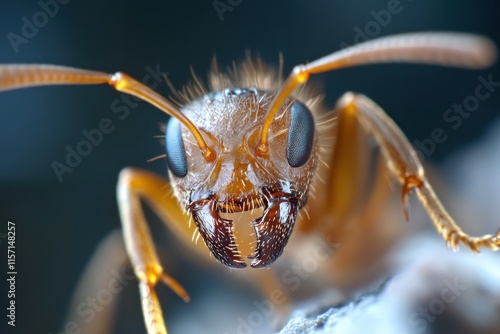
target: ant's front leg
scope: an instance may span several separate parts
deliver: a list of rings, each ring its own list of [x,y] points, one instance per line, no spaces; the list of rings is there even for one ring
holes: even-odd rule
[[[174,224],[184,226],[186,239],[191,238],[188,229],[188,217],[183,213],[174,197],[169,195],[170,187],[167,181],[149,172],[135,169],[125,169],[120,174],[117,192],[119,206],[123,229],[124,240],[135,274],[139,281],[139,287],[143,311],[148,334],[156,334],[167,333],[164,322],[161,308],[154,288],[160,280],[171,288],[182,298],[187,302],[189,297],[180,284],[164,272],[157,255],[143,212],[140,201],[142,197],[147,201],[163,220],[170,225]]]
[[[415,189],[418,197],[427,211],[437,230],[446,241],[453,249],[457,249],[459,241],[463,243],[475,252],[479,252],[481,246],[495,250],[500,249],[500,235],[487,235],[480,237],[471,237],[458,226],[444,208],[425,176],[423,167],[415,151],[401,130],[384,111],[366,96],[351,93],[347,93],[338,102],[337,109],[354,114],[369,133],[374,136],[387,163],[389,171],[398,179],[402,186],[402,197],[404,216],[408,219],[407,205],[410,192]]]
[[[193,244],[191,240],[196,224],[189,224],[188,217],[182,210],[174,197],[170,186],[166,180],[148,171],[128,168],[122,171],[119,178],[117,192],[125,244],[128,253],[136,276],[138,278],[144,316],[148,334],[166,333],[162,312],[154,287],[160,279],[186,301],[189,301],[189,297],[182,287],[172,278],[164,273],[156,252],[140,203],[141,198],[145,200],[162,220],[173,234],[186,244],[191,250],[207,263],[212,264],[217,264],[210,256],[204,243]],[[273,272],[267,270],[263,272],[254,270],[250,272],[241,272],[241,276],[257,286],[265,296],[269,296],[276,289],[283,291]],[[278,318],[283,318],[289,308],[289,299],[285,296],[286,302],[278,310]]]

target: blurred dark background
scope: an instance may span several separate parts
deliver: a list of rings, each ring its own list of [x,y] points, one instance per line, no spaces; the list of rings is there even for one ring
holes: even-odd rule
[[[115,198],[115,187],[119,171],[126,166],[143,167],[161,174],[166,172],[164,160],[148,163],[147,160],[162,153],[162,147],[153,136],[161,133],[158,124],[166,121],[167,116],[142,102],[122,120],[110,107],[120,95],[108,87],[51,87],[0,93],[0,233],[6,233],[8,219],[15,222],[17,229],[17,327],[8,329],[13,333],[56,333],[63,322],[71,294],[81,273],[97,244],[111,231],[120,227]],[[296,64],[316,59],[338,49],[342,43],[353,44],[357,27],[364,31],[365,25],[375,18],[369,13],[387,8],[388,0],[376,1],[243,1],[220,17],[211,1],[68,1],[31,37],[14,47],[9,40],[10,32],[22,36],[23,16],[33,23],[33,16],[43,8],[35,1],[8,0],[0,4],[0,63],[51,63],[112,72],[120,70],[140,79],[147,75],[147,66],[165,71],[178,89],[190,78],[190,66],[203,77],[207,74],[212,56],[216,54],[221,67],[242,59],[247,49],[257,52],[269,63],[277,65],[279,52],[283,52],[285,74]],[[479,74],[500,81],[500,65],[481,71],[409,65],[379,65],[339,71],[317,77],[324,82],[327,106],[332,106],[344,91],[352,90],[366,94],[380,104],[395,120],[412,141],[428,138],[435,127],[442,127],[448,136],[446,142],[437,145],[434,152],[425,158],[435,165],[466,144],[479,139],[500,110],[500,93],[496,92],[454,131],[442,119],[444,111],[475,92]],[[403,32],[440,30],[472,32],[487,35],[500,44],[499,1],[401,0],[402,9],[376,36],[381,36]],[[84,138],[82,130],[95,129],[103,117],[110,118],[115,128],[72,172],[63,175],[63,182],[59,182],[51,165],[55,161],[64,163],[67,144],[73,148]],[[205,276],[178,250],[173,261],[181,267],[171,273],[180,279],[190,292],[208,288],[219,279]],[[136,291],[124,302],[135,303],[136,316],[121,320],[124,333],[143,333],[143,328]],[[5,239],[0,239],[2,264],[6,257]],[[162,81],[156,90],[169,95],[168,86]],[[6,269],[2,266],[2,285]],[[183,312],[190,309],[180,304]],[[6,320],[2,312],[2,327]],[[198,315],[190,314],[195,322]]]

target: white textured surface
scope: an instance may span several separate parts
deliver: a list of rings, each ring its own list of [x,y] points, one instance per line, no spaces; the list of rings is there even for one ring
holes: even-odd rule
[[[367,292],[341,306],[332,305],[330,309],[318,315],[307,315],[303,312],[297,311],[280,334],[319,333],[323,334],[330,333],[372,333],[388,334],[439,333],[445,328],[454,333],[497,333],[500,326],[500,256],[491,252],[478,255],[465,251],[454,253],[446,249],[440,239],[424,236],[405,244],[404,248],[397,252],[398,256],[395,260],[396,267],[402,268],[400,273],[393,277],[377,291]],[[456,286],[456,292],[452,291],[449,286]]]

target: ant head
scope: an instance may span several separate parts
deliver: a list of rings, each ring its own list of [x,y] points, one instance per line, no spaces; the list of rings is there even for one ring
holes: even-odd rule
[[[175,195],[192,216],[204,241],[218,261],[228,266],[238,268],[246,267],[246,259],[252,259],[251,266],[255,268],[264,267],[275,261],[282,253],[292,231],[299,210],[306,202],[308,190],[317,166],[318,152],[314,118],[308,106],[294,98],[287,98],[280,108],[269,130],[268,151],[263,155],[257,153],[261,131],[267,115],[267,109],[276,92],[260,90],[256,88],[234,88],[208,94],[189,103],[182,110],[198,129],[214,153],[215,158],[208,162],[199,152],[199,148],[192,133],[173,117],[168,123],[166,137],[167,162]],[[235,223],[232,214],[256,211],[260,214],[245,221]],[[253,229],[238,233],[241,224],[251,224]]]

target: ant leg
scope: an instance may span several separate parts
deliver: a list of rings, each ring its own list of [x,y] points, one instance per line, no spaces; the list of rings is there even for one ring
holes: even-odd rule
[[[382,219],[390,203],[391,195],[386,177],[388,174],[383,157],[373,155],[373,150],[367,143],[368,136],[355,113],[347,109],[335,109],[336,122],[334,128],[321,129],[319,141],[323,142],[322,137],[331,136],[336,139],[330,141],[332,151],[327,151],[321,156],[325,162],[320,171],[320,179],[325,180],[325,185],[316,184],[320,189],[321,197],[311,203],[311,216],[320,211],[322,216],[312,218],[310,223],[314,225],[314,231],[321,234],[331,243],[340,244],[333,257],[329,260],[328,267],[330,272],[327,276],[332,285],[348,291],[364,283],[380,270],[380,265],[374,266],[393,243],[402,230],[389,225],[392,220]],[[365,238],[370,235],[369,241]]]
[[[135,278],[133,275],[127,275],[124,270],[130,266],[129,259],[127,255],[120,230],[115,230],[108,235],[98,246],[80,278],[71,300],[70,312],[67,315],[65,323],[61,331],[65,333],[67,324],[74,324],[73,326],[79,329],[80,334],[110,333],[112,328],[119,293]],[[83,317],[81,306],[88,302],[89,296],[96,296],[104,287],[114,294],[111,301],[93,314]]]
[[[182,287],[171,277],[165,274],[158,258],[141,206],[141,198],[145,200],[166,223],[170,228],[184,236],[183,239],[190,240],[192,234],[188,222],[188,216],[182,211],[174,197],[169,195],[171,189],[166,180],[149,172],[136,169],[125,169],[120,173],[117,191],[118,200],[123,228],[124,240],[135,274],[138,279],[143,311],[148,334],[154,334],[167,333],[160,305],[154,288],[159,281],[165,283],[187,302],[189,297]]]
[[[366,96],[347,92],[339,101],[337,106],[338,110],[344,110],[355,114],[368,133],[374,136],[386,161],[389,172],[395,176],[403,187],[402,191],[403,213],[408,221],[407,205],[410,192],[415,189],[418,197],[427,211],[437,230],[450,246],[456,250],[460,241],[473,251],[479,252],[481,246],[495,250],[500,249],[500,232],[495,235],[487,235],[480,237],[471,237],[458,226],[444,208],[425,176],[423,167],[415,151],[401,130],[383,110]]]
[[[337,273],[331,277],[335,286],[341,286],[351,291],[370,281],[385,271],[387,262],[385,261],[387,252],[399,239],[404,230],[404,226],[400,224],[395,224],[393,205],[395,199],[387,180],[388,171],[384,157],[379,155],[375,173],[373,183],[363,191],[367,196],[358,208],[362,208],[355,217],[351,219],[349,227],[343,230],[342,241],[336,256],[332,258],[332,271]]]
[[[155,251],[153,242],[140,205],[140,199],[144,199],[177,237],[205,259],[204,263],[216,263],[210,255],[204,242],[199,242],[195,246],[191,240],[193,233],[196,229],[195,224],[189,224],[189,218],[182,210],[173,196],[168,196],[172,189],[166,180],[148,171],[128,168],[120,173],[117,192],[122,222],[125,245],[130,258],[136,275],[139,280],[139,284],[142,301],[144,317],[149,334],[166,333],[161,309],[154,288],[160,279],[169,286],[184,299],[188,300],[187,295],[179,285],[164,273]],[[263,295],[268,296],[276,289],[282,288],[271,270],[255,271],[252,276],[247,272],[241,272],[238,276],[258,286]],[[283,293],[286,300],[282,305],[277,305],[278,318],[283,318],[287,311],[288,297]]]
[[[311,218],[308,224],[300,224],[306,228],[313,229],[317,232],[322,231],[331,235],[332,241],[340,241],[342,232],[346,227],[347,223],[359,210],[359,205],[362,200],[363,189],[366,189],[368,179],[369,159],[369,149],[366,143],[366,136],[362,127],[356,117],[349,113],[335,113],[335,120],[333,126],[319,127],[319,140],[322,151],[322,163],[318,172],[319,178],[314,188],[325,189],[317,200],[309,202],[307,208]],[[327,218],[327,223],[321,221]],[[320,180],[324,182],[326,186],[322,184]]]

